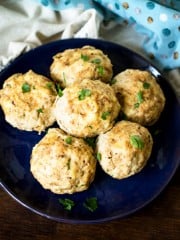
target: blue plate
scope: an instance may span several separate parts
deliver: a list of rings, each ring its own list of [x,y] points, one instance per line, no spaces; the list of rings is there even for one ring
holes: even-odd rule
[[[178,151],[180,144],[180,109],[174,93],[159,71],[148,62],[140,56],[129,50],[116,44],[100,40],[86,39],[69,39],[50,43],[32,50],[18,58],[5,69],[0,75],[0,80],[1,88],[5,79],[11,75],[18,72],[24,73],[30,69],[38,73],[49,77],[49,67],[52,62],[52,56],[59,52],[69,48],[81,47],[85,45],[91,45],[103,50],[110,58],[114,67],[114,74],[129,68],[137,68],[151,71],[161,86],[167,99],[165,108],[157,124],[149,129],[153,135],[154,141],[153,151],[146,167],[139,173],[133,176],[123,180],[115,180],[103,172],[98,165],[95,179],[88,190],[80,193],[76,193],[72,195],[57,195],[43,189],[30,172],[30,165],[29,161],[32,148],[43,136],[33,132],[20,131],[12,127],[5,121],[3,112],[0,109],[0,184],[11,196],[21,204],[34,212],[51,219],[62,222],[75,223],[93,223],[106,221],[126,216],[133,213],[146,205],[156,197],[166,186],[173,176],[179,164],[180,158]],[[93,213],[84,207],[84,202],[91,197],[96,197],[98,202],[98,208]],[[72,200],[76,203],[75,207],[70,211],[64,210],[62,205],[59,202],[59,198],[68,198]]]

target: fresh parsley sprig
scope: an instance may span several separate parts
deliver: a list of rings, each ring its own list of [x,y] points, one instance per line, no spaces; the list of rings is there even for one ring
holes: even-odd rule
[[[80,92],[79,90],[78,98],[80,101],[85,99],[86,97],[90,97],[91,95],[91,90],[89,89],[83,88]]]
[[[63,96],[63,91],[60,86],[61,85],[57,84],[55,85],[58,96],[61,97]]]
[[[62,205],[65,210],[71,211],[72,209],[75,205],[74,201],[70,199],[66,198],[65,199],[61,198],[59,198],[59,203]]]
[[[145,89],[149,89],[150,87],[150,83],[146,82],[143,82],[143,88]]]
[[[97,58],[95,59],[94,59],[90,62],[96,64],[100,64],[101,63],[101,59]]]
[[[98,208],[98,204],[97,199],[96,197],[88,197],[90,198],[86,198],[86,200],[82,203],[85,208],[90,211],[93,212]],[[62,205],[65,210],[70,211],[72,210],[75,205],[76,205],[74,201],[68,198],[59,198],[58,200],[61,205]]]
[[[136,96],[137,100],[137,101],[134,105],[135,108],[138,108],[139,107],[141,103],[143,103],[144,100],[143,93],[142,91],[139,91]]]
[[[89,61],[89,56],[84,54],[81,54],[81,59],[86,62]]]
[[[137,135],[131,135],[130,138],[130,142],[132,146],[138,149],[142,150],[144,147],[144,143],[141,137]]]
[[[65,142],[70,145],[71,143],[72,145],[72,138],[73,137],[70,136],[66,137]]]
[[[41,108],[37,109],[38,118],[41,112],[42,114],[43,112],[43,108]]]
[[[98,74],[101,76],[105,75],[104,74],[104,67],[100,65],[98,65],[97,68]]]
[[[108,119],[107,118],[110,114],[110,112],[108,111],[106,111],[102,113],[101,118],[104,120]]]
[[[97,198],[95,197],[89,197],[91,198],[87,198],[83,205],[85,208],[92,212],[94,212],[98,207]]]
[[[23,93],[26,93],[31,91],[31,87],[29,83],[25,82],[25,84],[24,82],[21,88]]]
[[[101,161],[101,159],[102,157],[100,152],[97,152],[96,157],[97,160],[100,161]]]

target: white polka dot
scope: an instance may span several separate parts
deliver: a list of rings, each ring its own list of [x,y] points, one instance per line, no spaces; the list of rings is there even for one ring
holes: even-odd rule
[[[140,14],[141,13],[141,9],[137,7],[136,9],[135,7],[135,12],[136,14]]]
[[[109,4],[107,5],[108,9],[113,10],[113,5],[111,4]]]
[[[161,13],[159,17],[160,21],[165,22],[168,20],[168,16],[167,15],[162,13],[162,15]]]

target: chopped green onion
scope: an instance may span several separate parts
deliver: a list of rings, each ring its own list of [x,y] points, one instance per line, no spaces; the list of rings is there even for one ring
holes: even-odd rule
[[[66,143],[68,144],[72,144],[72,137],[70,136],[68,136],[65,140]]]
[[[31,87],[26,81],[24,84],[23,82],[22,88],[22,92],[25,93],[30,92],[31,91]]]
[[[116,83],[118,81],[114,78],[112,78],[110,82],[110,85],[112,85]]]
[[[134,105],[135,109],[136,107],[137,109],[144,100],[143,96],[143,92],[141,91],[138,92],[136,98],[137,96],[137,101]]]
[[[43,109],[42,108],[38,108],[40,109],[37,109],[38,116],[41,114],[39,113],[43,113]]]
[[[48,82],[46,85],[46,86],[48,89],[52,89],[53,85],[53,83],[52,82]]]
[[[78,98],[79,100],[83,100],[87,97],[91,96],[91,90],[89,89],[82,89],[79,93]]]
[[[63,95],[63,90],[61,89],[59,84],[56,84],[56,89],[59,97],[62,97]]]
[[[140,104],[139,103],[135,103],[134,106],[134,108],[138,108]]]
[[[140,136],[136,135],[132,135],[131,137],[130,135],[130,142],[133,147],[134,145],[134,147],[142,150],[144,147],[144,143]]]
[[[102,66],[98,66],[97,68],[99,75],[102,75],[100,76],[104,75],[104,67]]]
[[[142,103],[144,101],[143,97],[143,93],[144,92],[140,91],[137,93],[137,97],[138,103]]]
[[[98,59],[94,59],[90,62],[97,64],[100,64],[101,63],[101,59],[100,59],[96,58]]]
[[[102,158],[101,153],[98,152],[96,155],[97,160],[100,161],[101,161],[101,156]]]
[[[65,210],[71,211],[72,209],[75,205],[74,201],[70,199],[66,198],[64,199],[60,198],[59,201],[60,204],[62,204]]]
[[[89,56],[87,55],[81,54],[81,59],[84,61],[89,61]]]
[[[150,87],[150,83],[146,82],[143,83],[143,88],[145,89],[149,89]]]
[[[103,112],[101,116],[102,119],[105,120],[106,120],[109,115],[110,115],[110,112],[108,111],[104,112]]]
[[[90,197],[92,198],[87,198],[83,205],[83,206],[89,210],[89,211],[93,212],[97,209],[98,205],[97,202],[97,198],[95,197]]]

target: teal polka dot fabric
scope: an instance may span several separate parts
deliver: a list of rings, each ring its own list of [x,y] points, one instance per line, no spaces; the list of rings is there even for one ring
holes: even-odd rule
[[[106,8],[115,13],[122,18],[126,20],[129,24],[133,24],[136,31],[143,36],[144,40],[143,47],[147,54],[150,60],[161,68],[166,69],[170,69],[180,67],[180,1],[158,1],[130,0],[126,1],[114,0],[109,1],[107,0],[95,0],[99,3]]]
[[[144,40],[142,48],[143,48],[152,63],[153,62],[158,66],[163,69],[171,69],[175,68],[180,67],[180,0],[163,1],[129,0],[125,1],[117,0],[75,0],[36,0],[40,3],[55,10],[63,10],[69,8],[76,7],[80,7],[85,10],[91,8],[95,8],[103,14],[108,11],[116,15],[119,22],[120,19],[128,24],[133,25],[135,30],[140,34],[141,34]],[[99,6],[102,6],[101,11]]]
[[[80,7],[84,9],[94,8],[95,6],[95,5],[94,1],[84,0],[37,0],[38,2],[47,7],[49,7],[55,10],[63,10],[74,7]]]

